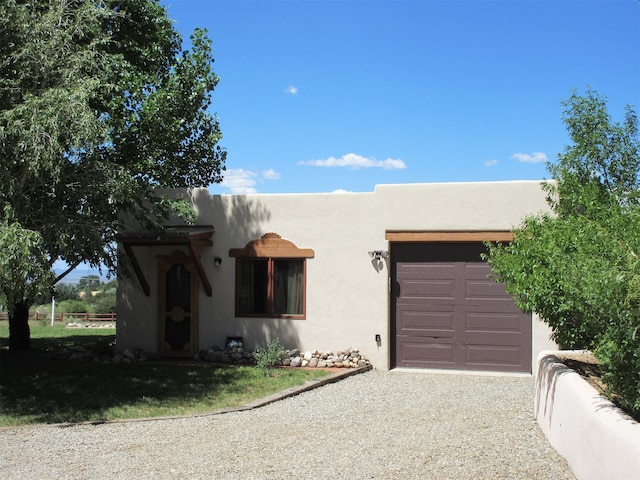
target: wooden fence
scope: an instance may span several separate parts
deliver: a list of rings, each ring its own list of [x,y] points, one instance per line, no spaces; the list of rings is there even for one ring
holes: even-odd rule
[[[62,312],[58,313],[56,312],[54,316],[54,322],[116,322],[116,313],[111,313],[102,314],[94,313],[66,313]],[[29,317],[29,321],[51,321],[51,313],[44,313],[32,312]],[[0,321],[8,321],[8,314],[5,312],[0,314]]]

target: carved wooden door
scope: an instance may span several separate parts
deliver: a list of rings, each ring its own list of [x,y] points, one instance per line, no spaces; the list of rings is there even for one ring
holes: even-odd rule
[[[170,256],[158,256],[158,352],[164,356],[187,357],[193,357],[198,350],[198,282],[197,273],[190,258],[182,252],[177,252]]]

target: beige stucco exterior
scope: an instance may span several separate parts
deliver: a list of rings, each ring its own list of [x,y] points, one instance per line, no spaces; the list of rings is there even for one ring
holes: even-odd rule
[[[242,336],[248,348],[263,346],[277,337],[285,347],[306,350],[337,350],[347,347],[359,348],[378,369],[390,368],[389,259],[382,270],[376,269],[367,252],[374,250],[389,250],[386,232],[431,232],[508,231],[519,225],[525,216],[549,210],[539,181],[511,181],[504,182],[380,185],[368,193],[213,195],[204,188],[188,192],[197,213],[197,224],[215,226],[213,246],[199,248],[204,268],[212,287],[212,296],[199,293],[199,348],[204,349],[216,345],[223,346],[226,336]],[[301,248],[313,249],[315,257],[307,260],[306,319],[298,320],[259,318],[235,318],[234,313],[235,259],[229,256],[229,249],[242,247],[268,232],[274,232]],[[156,329],[157,255],[170,253],[175,247],[135,247],[135,253],[149,283],[151,296],[144,295],[135,277],[119,281],[117,343],[119,348],[139,348],[156,351]],[[532,363],[539,351],[554,348],[544,324],[534,318]],[[213,265],[215,256],[223,259],[220,266]],[[376,334],[382,338],[379,345],[375,340]]]

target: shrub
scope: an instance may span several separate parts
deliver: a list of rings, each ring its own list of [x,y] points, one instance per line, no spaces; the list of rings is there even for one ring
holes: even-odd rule
[[[628,107],[624,124],[612,123],[607,113],[604,100],[591,92],[584,97],[573,95],[565,104],[565,122],[574,145],[566,148],[555,163],[547,166],[556,182],[545,183],[552,214],[534,216],[526,219],[521,227],[514,231],[514,240],[509,244],[488,245],[489,251],[488,260],[499,280],[504,281],[519,307],[526,312],[536,311],[552,328],[554,340],[564,347],[591,349],[600,361],[607,394],[636,417],[640,419],[640,145],[638,141],[638,121],[635,112]]]
[[[79,298],[77,285],[73,284],[62,283],[55,286],[55,298],[58,303],[65,300],[76,300]]]
[[[112,313],[116,312],[116,295],[111,293],[105,294],[97,294],[97,299],[95,303],[95,313]]]
[[[56,311],[68,313],[87,313],[87,304],[81,300],[66,300],[59,303],[56,307]]]
[[[256,349],[254,352],[254,357],[256,361],[256,365],[265,375],[269,375],[269,369],[278,364],[281,360],[285,352],[278,338],[276,338],[269,343],[266,349]]]

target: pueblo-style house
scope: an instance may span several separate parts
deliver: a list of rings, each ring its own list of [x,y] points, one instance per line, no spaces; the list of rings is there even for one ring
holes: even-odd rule
[[[285,348],[333,351],[350,347],[360,349],[379,370],[403,367],[531,373],[534,358],[539,351],[553,347],[547,326],[534,316],[520,312],[502,285],[490,280],[490,268],[481,258],[486,242],[506,242],[525,216],[548,210],[544,192],[537,181],[380,185],[368,193],[211,195],[206,188],[172,193],[190,199],[198,217],[194,225],[171,224],[161,239],[134,228],[121,232],[120,247],[130,260],[131,274],[118,282],[117,343],[119,348],[140,348],[167,356],[190,357],[215,345],[223,346],[228,338],[241,337],[247,348],[263,347],[277,337]]]

